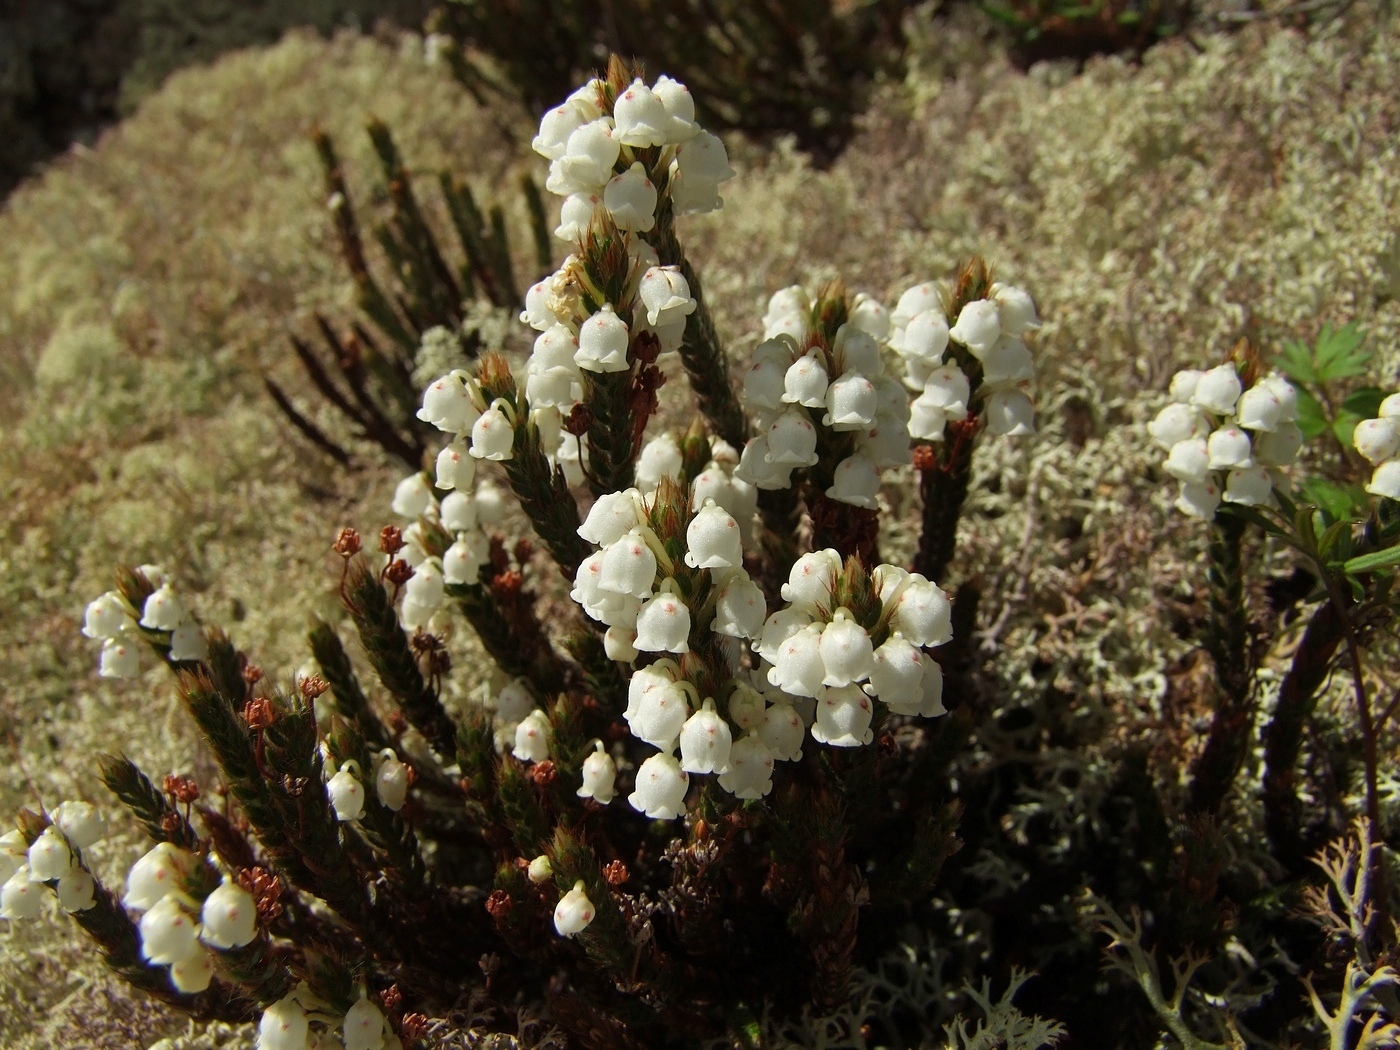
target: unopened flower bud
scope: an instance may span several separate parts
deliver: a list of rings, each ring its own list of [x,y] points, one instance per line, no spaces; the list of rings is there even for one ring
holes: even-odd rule
[[[183,602],[172,586],[166,584],[159,587],[146,598],[140,625],[145,628],[163,631],[174,631],[186,617],[186,610]]]
[[[88,604],[85,610],[83,633],[88,638],[108,640],[118,638],[130,625],[132,620],[129,608],[119,593],[110,590]]]
[[[554,922],[557,932],[563,937],[572,937],[583,931],[593,920],[596,910],[586,894],[585,882],[578,880],[572,889],[561,898],[554,911]]]
[[[575,794],[582,798],[592,798],[601,804],[607,805],[615,796],[615,780],[617,771],[615,761],[604,749],[600,740],[594,752],[590,753],[582,764],[582,785]]]
[[[384,1045],[389,1023],[377,1005],[362,995],[360,999],[349,1009],[342,1023],[343,1042],[345,1050],[380,1050]]]
[[[42,831],[29,848],[27,856],[31,879],[44,882],[60,879],[69,873],[75,867],[75,859],[68,842],[57,827],[49,826]]]
[[[228,949],[248,945],[257,935],[257,907],[254,898],[245,888],[227,879],[204,900],[201,914],[202,928],[201,937],[206,943],[218,948]]]
[[[535,709],[516,726],[513,755],[522,762],[542,763],[549,758],[549,740],[551,728],[547,715],[541,710]]]
[[[139,923],[142,956],[153,964],[170,965],[188,958],[201,951],[197,938],[198,930],[194,918],[186,912],[176,896],[166,896],[143,915]]]
[[[328,780],[326,787],[329,799],[339,821],[358,821],[364,813],[365,794],[363,786],[351,770],[343,767]]]

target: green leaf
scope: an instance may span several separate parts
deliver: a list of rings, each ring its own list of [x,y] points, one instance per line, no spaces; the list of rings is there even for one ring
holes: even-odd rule
[[[1341,406],[1343,411],[1353,413],[1362,419],[1371,418],[1376,418],[1379,414],[1380,405],[1387,395],[1387,391],[1373,387],[1364,387],[1354,391],[1345,398]]]
[[[1325,324],[1317,339],[1313,356],[1317,378],[1323,382],[1363,374],[1372,355],[1361,347],[1365,336],[1353,321],[1339,329],[1333,329],[1330,324]]]
[[[1328,422],[1320,402],[1308,391],[1299,388],[1297,395],[1297,424],[1307,439],[1315,439],[1328,429]]]
[[[1344,573],[1355,574],[1373,571],[1400,563],[1400,545],[1347,560],[1342,566]]]
[[[1287,377],[1300,384],[1316,383],[1319,378],[1313,363],[1313,352],[1308,346],[1295,340],[1286,340],[1276,360],[1276,365]]]
[[[1342,485],[1321,477],[1310,477],[1302,483],[1301,488],[1307,500],[1316,504],[1332,521],[1345,520],[1356,520],[1364,516],[1368,502],[1362,488],[1354,485]]]
[[[1353,436],[1356,426],[1364,418],[1351,412],[1340,411],[1332,426],[1333,433],[1345,447],[1354,448]]]
[[[1332,522],[1318,539],[1319,554],[1324,560],[1343,538],[1349,539],[1352,522],[1345,520]]]

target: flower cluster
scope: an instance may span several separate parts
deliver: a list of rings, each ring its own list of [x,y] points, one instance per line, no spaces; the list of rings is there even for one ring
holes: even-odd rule
[[[106,834],[107,822],[91,804],[79,801],[66,801],[54,809],[51,822],[27,848],[20,831],[11,831],[0,838],[0,918],[15,920],[37,918],[40,912],[42,888],[46,883],[52,888],[62,909],[69,913],[85,910],[94,906],[95,882],[82,859],[82,852]]]
[[[1359,453],[1375,467],[1370,482],[1364,487],[1368,493],[1393,500],[1400,499],[1400,394],[1391,394],[1380,403],[1377,418],[1363,420],[1357,424],[1353,433],[1353,443]]]
[[[396,812],[403,808],[412,782],[410,767],[400,759],[392,748],[384,748],[370,757],[372,764],[369,773],[378,802],[389,810]],[[363,774],[357,762],[352,759],[344,762],[327,780],[326,791],[333,810],[340,821],[358,821],[365,813],[366,794],[362,781]],[[331,763],[328,755],[325,767],[330,768]]]
[[[303,984],[265,1009],[259,1022],[257,1050],[308,1050],[331,1046],[343,1046],[345,1050],[387,1050],[401,1046],[380,1007],[362,994],[338,1023],[333,1023],[336,1015],[328,1012]],[[332,1033],[339,1028],[340,1036],[338,1043]],[[324,1035],[314,1030],[313,1026],[326,1031]]]
[[[1022,288],[992,283],[987,297],[963,304],[953,325],[949,325],[945,295],[937,284],[929,281],[904,291],[889,319],[892,330],[889,346],[901,357],[905,368],[905,383],[915,395],[908,427],[913,438],[921,441],[942,442],[947,423],[967,419],[976,385],[985,393],[986,428],[992,435],[1017,436],[1034,433],[1034,407],[1025,388],[1034,377],[1034,361],[1022,337],[1040,326],[1033,300]],[[950,354],[950,344],[963,352]],[[968,375],[975,363],[977,376]]]
[[[757,433],[744,447],[739,475],[762,490],[790,488],[794,471],[815,467],[825,454],[831,458],[831,483],[824,489],[827,498],[871,510],[876,509],[881,470],[909,462],[908,398],[897,378],[886,375],[880,347],[889,330],[889,315],[875,299],[857,295],[848,309],[839,294],[815,297],[798,285],[774,293],[764,319],[764,341],[757,347],[743,381],[742,401],[755,420]]]
[[[1211,520],[1222,501],[1249,506],[1270,503],[1279,468],[1293,462],[1304,440],[1297,423],[1297,393],[1283,376],[1269,375],[1247,386],[1233,361],[1207,370],[1182,370],[1172,378],[1169,403],[1147,427],[1152,439],[1168,453],[1163,469],[1181,483],[1176,506],[1188,515]]]
[[[134,678],[140,673],[140,645],[152,645],[172,662],[197,661],[206,658],[207,644],[203,631],[188,610],[178,591],[159,566],[143,565],[136,571],[154,588],[138,611],[120,591],[108,591],[87,605],[82,632],[86,637],[103,641],[98,672],[103,678]]]

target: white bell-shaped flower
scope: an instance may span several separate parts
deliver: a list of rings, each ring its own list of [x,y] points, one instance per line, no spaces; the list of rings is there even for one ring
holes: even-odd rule
[[[190,852],[167,842],[160,842],[146,853],[130,869],[127,879],[127,890],[122,903],[127,907],[142,910],[150,909],[168,894],[181,889],[197,862],[197,858]]]
[[[444,528],[454,533],[477,529],[479,522],[475,501],[469,493],[458,489],[447,494],[442,500],[439,507],[439,519]]]
[[[686,538],[687,550],[684,556],[685,564],[692,568],[715,570],[741,567],[743,559],[740,529],[736,520],[711,500],[695,514],[687,527]]]
[[[685,85],[667,76],[661,75],[652,87],[653,94],[661,103],[667,116],[666,133],[666,144],[678,144],[693,138],[701,130],[695,119],[695,105],[693,97]]]
[[[569,102],[566,102],[547,111],[542,118],[538,132],[532,141],[532,149],[549,160],[557,160],[564,156],[569,138],[575,130],[590,119],[584,109]]]
[[[1380,463],[1374,472],[1370,481],[1365,487],[1365,491],[1371,494],[1394,500],[1400,500],[1400,459],[1393,459]]]
[[[381,1050],[389,1033],[388,1022],[380,1008],[363,995],[348,1011],[342,1023],[342,1029],[344,1050]]]
[[[429,559],[419,565],[404,586],[405,601],[436,610],[445,602],[445,584],[442,572],[434,559]]]
[[[840,461],[833,474],[833,485],[825,490],[825,496],[836,501],[872,510],[878,509],[878,495],[880,488],[880,474],[875,462],[870,456],[858,452]]]
[[[394,514],[408,518],[417,518],[427,510],[432,500],[432,487],[425,475],[420,472],[416,472],[398,483],[391,505]]]
[[[838,747],[852,747],[870,743],[873,736],[870,726],[873,710],[870,698],[856,684],[840,687],[824,688],[817,697],[816,719],[811,728],[812,737],[819,742]]]
[[[805,407],[824,407],[826,403],[826,394],[828,387],[828,373],[820,353],[814,350],[797,359],[785,372],[783,402],[791,404],[799,404]]]
[[[995,390],[988,399],[986,407],[987,430],[991,435],[1017,437],[1035,433],[1033,402],[1025,392],[1017,388]]]
[[[171,983],[177,990],[186,994],[197,994],[207,989],[212,981],[214,966],[210,952],[199,951],[171,965],[170,970]]]
[[[643,600],[650,597],[653,591],[658,561],[646,541],[640,528],[634,528],[631,532],[606,548],[603,556],[601,577],[599,583],[601,590],[619,594],[630,595]]]
[[[890,332],[890,312],[880,301],[867,293],[856,293],[851,306],[848,324],[869,335],[877,342],[885,342]]]
[[[1191,516],[1207,520],[1213,518],[1221,501],[1221,490],[1212,477],[1201,482],[1181,481],[1178,498],[1174,505],[1183,512]]]
[[[1241,394],[1235,409],[1238,425],[1251,430],[1272,431],[1285,420],[1285,403],[1281,397],[1279,384],[1262,380]],[[1292,391],[1292,387],[1284,380],[1282,384]],[[1293,402],[1296,413],[1296,393]]]
[[[612,660],[630,664],[638,658],[640,652],[635,648],[636,632],[635,628],[618,624],[609,626],[604,635],[604,645],[605,655]]]
[[[1269,503],[1272,495],[1272,480],[1266,467],[1252,467],[1250,468],[1231,470],[1227,476],[1225,490],[1222,497],[1225,502],[1249,506],[1265,504]]]
[[[560,222],[553,232],[557,238],[567,241],[581,241],[599,213],[604,208],[602,196],[595,192],[579,192],[568,196],[561,207]]]
[[[684,470],[682,451],[675,435],[670,432],[663,432],[645,444],[639,453],[634,473],[637,486],[644,491],[654,489],[663,478],[680,479]]]
[[[690,507],[697,512],[710,500],[732,515],[735,496],[733,479],[727,470],[713,462],[692,479],[690,490]]]
[[[959,313],[957,321],[950,330],[950,338],[964,346],[977,357],[994,345],[1001,335],[999,311],[994,301],[983,299],[967,303]]]
[[[596,909],[587,895],[585,883],[581,880],[577,880],[573,888],[560,899],[554,911],[554,925],[560,936],[572,937],[583,931],[593,920],[596,914]]]
[[[205,634],[196,621],[187,618],[171,632],[170,646],[168,654],[169,661],[178,662],[202,661],[208,656],[208,644]]]
[[[634,489],[621,492],[604,494],[593,504],[577,532],[580,537],[601,547],[606,547],[618,541],[641,523],[638,501],[639,494]]]
[[[23,865],[26,869],[27,878],[27,856],[28,844],[16,828],[0,836],[0,880],[7,880]]]
[[[407,793],[411,784],[411,772],[409,766],[400,760],[392,749],[385,748],[381,751],[374,765],[374,779],[376,796],[381,805],[395,812],[401,810],[406,801]]]
[[[1264,465],[1279,466],[1290,464],[1295,460],[1304,442],[1303,433],[1296,423],[1286,422],[1279,424],[1273,432],[1258,432],[1253,439],[1253,452],[1256,462]]]
[[[726,701],[726,710],[729,719],[742,730],[748,730],[760,726],[764,719],[767,704],[762,694],[747,683],[739,682]]]
[[[108,640],[117,638],[131,626],[132,618],[129,608],[119,593],[110,590],[88,604],[85,610],[82,634],[88,638]]]
[[[581,125],[569,137],[564,154],[551,169],[555,184],[549,190],[566,196],[581,192],[596,192],[611,178],[620,153],[620,142],[614,130],[600,119]]]
[[[633,645],[640,651],[682,653],[689,652],[688,639],[691,627],[690,609],[676,594],[665,592],[656,595],[643,604],[637,615],[636,624],[637,637]]]
[[[950,337],[950,328],[940,306],[923,311],[911,318],[900,335],[895,349],[904,357],[919,361],[930,367],[936,367],[942,363]]]
[[[42,882],[60,879],[71,872],[77,862],[67,840],[57,827],[50,825],[39,834],[29,848],[27,858],[31,879]]]
[[[828,386],[826,393],[826,413],[823,418],[823,424],[837,431],[866,430],[874,421],[880,404],[874,384],[863,374],[853,372],[842,376]]]
[[[716,712],[713,698],[706,698],[700,710],[691,715],[679,731],[679,743],[682,769],[688,773],[703,774],[724,772],[727,768],[732,742],[731,731],[726,721]]]
[[[541,885],[553,879],[553,867],[547,855],[541,854],[530,861],[527,870],[527,876],[531,882],[537,885]]]
[[[1210,456],[1207,438],[1197,437],[1179,441],[1171,447],[1163,469],[1169,474],[1185,483],[1200,484],[1205,483],[1210,467]]]
[[[363,816],[365,801],[365,790],[351,768],[342,768],[327,781],[326,789],[332,807],[339,821],[357,821]],[[346,763],[348,767],[353,763]]]
[[[776,761],[797,761],[801,759],[806,727],[801,717],[789,703],[778,703],[766,708],[757,728],[757,736],[768,749]]]
[[[1215,430],[1207,439],[1208,469],[1215,470],[1245,469],[1253,465],[1251,454],[1252,449],[1250,437],[1243,429],[1231,426]]]
[[[198,939],[198,927],[194,919],[182,906],[176,897],[167,895],[142,916],[139,924],[142,956],[152,963],[170,966],[201,951]]]
[[[684,800],[689,782],[688,774],[682,770],[679,762],[672,754],[661,752],[647,758],[637,770],[634,790],[628,798],[629,805],[653,819],[674,820],[684,809]]]
[[[663,750],[669,750],[674,744],[690,713],[686,692],[677,682],[663,682],[659,687],[646,689],[639,693],[635,703],[630,703],[624,716],[634,737]]]
[[[887,704],[896,705],[917,704],[921,698],[924,664],[928,658],[901,634],[895,631],[874,653],[869,685],[876,698]]]
[[[653,663],[634,672],[628,684],[628,702],[624,717],[629,718],[639,710],[639,706],[649,693],[675,685],[679,675],[678,664],[668,658],[661,658]]]
[[[764,318],[765,323],[779,317],[794,313],[809,313],[812,305],[810,295],[802,285],[790,285],[775,292],[769,297]]]
[[[832,344],[832,356],[837,365],[836,374],[842,376],[853,374],[874,377],[882,373],[883,369],[879,345],[874,337],[853,323],[849,321],[839,326]]]
[[[535,698],[526,678],[515,678],[500,690],[495,699],[494,704],[495,715],[499,721],[507,723],[519,723],[535,708]]]
[[[777,611],[766,619],[754,649],[771,664],[775,662],[780,648],[790,637],[812,622],[815,613],[813,607],[794,606]]]
[[[473,401],[471,390],[459,374],[453,373],[438,378],[424,390],[422,406],[416,414],[419,419],[445,432],[456,434],[469,430],[479,413]]]
[[[688,283],[678,267],[672,266],[663,267],[653,266],[644,273],[639,284],[638,295],[645,310],[648,324],[655,326],[672,324],[693,313],[697,306],[696,302],[691,296]]]
[[[507,498],[506,491],[487,480],[477,484],[474,494],[474,499],[479,523],[484,527],[494,526],[503,520],[511,504]]]
[[[820,607],[829,608],[837,574],[841,571],[842,563],[840,555],[835,549],[827,548],[802,555],[792,566],[787,583],[781,589],[781,597],[793,606],[806,610],[814,610]]]
[[[773,339],[761,344],[754,352],[752,363],[743,375],[742,396],[746,406],[752,409],[774,410],[781,407],[786,389],[786,374],[792,362],[790,345],[785,338],[781,340]]]
[[[1241,383],[1234,365],[1227,363],[1201,373],[1196,382],[1190,398],[1192,404],[1207,411],[1221,415],[1229,415],[1233,413],[1241,393]]]
[[[444,552],[442,576],[443,583],[452,585],[473,584],[479,582],[480,571],[489,561],[489,540],[480,530],[465,532]]]
[[[258,1032],[257,1050],[312,1050],[308,1016],[298,1002],[290,995],[266,1008],[260,1020]]]
[[[616,763],[612,757],[604,748],[602,742],[598,741],[594,752],[588,755],[582,763],[582,785],[576,792],[577,796],[583,798],[591,798],[603,805],[610,803],[615,796]]]
[[[868,677],[873,665],[873,646],[869,633],[856,622],[846,608],[837,609],[832,621],[823,628],[820,638],[819,649],[825,673],[822,684],[828,686],[843,686],[862,681]]]
[[[37,919],[42,913],[42,900],[45,892],[41,883],[31,880],[27,864],[20,866],[0,887],[0,918],[15,921]]]
[[[536,763],[544,761],[550,757],[549,742],[551,727],[547,716],[542,710],[536,709],[516,726],[513,754],[519,761]]]
[[[156,589],[146,598],[140,623],[141,627],[162,631],[173,631],[188,616],[184,603],[178,594],[170,584],[164,584]]]
[[[599,550],[582,561],[577,569],[573,588],[569,596],[582,607],[593,619],[601,619],[598,612],[604,597],[604,593],[599,586],[601,578],[602,564],[605,551]]]
[[[766,599],[761,587],[740,570],[728,575],[721,586],[715,602],[715,615],[710,625],[710,630],[717,634],[738,638],[753,639],[758,637],[764,626],[766,615]]]
[[[1033,298],[1023,289],[994,282],[990,289],[990,297],[997,305],[1000,324],[1003,334],[1016,338],[1031,330],[1039,328],[1040,324]]]
[[[551,306],[552,292],[551,285],[552,277],[536,283],[527,290],[524,309],[519,316],[519,320],[537,330],[543,332],[558,324],[559,320]]]
[[[251,943],[257,935],[257,906],[253,896],[245,889],[226,877],[221,885],[211,892],[204,902],[201,913],[202,930],[201,937],[208,945],[223,949],[241,947]]]
[[[627,355],[630,338],[627,326],[616,313],[611,303],[605,303],[598,312],[589,317],[580,327],[576,362],[581,369],[594,372],[626,371],[629,367]]]
[[[527,362],[527,371],[543,370],[558,367],[572,366],[577,349],[577,340],[572,330],[566,325],[555,323],[535,339],[531,355]]]
[[[1031,380],[1035,374],[1034,361],[1031,353],[1024,343],[1003,334],[993,346],[981,355],[983,366],[983,380],[990,387],[1007,386]]]
[[[1187,369],[1175,373],[1170,383],[1169,390],[1169,396],[1174,402],[1191,403],[1200,380],[1205,373],[1201,370]]]
[[[436,486],[440,489],[470,491],[476,473],[475,458],[470,455],[470,446],[465,441],[455,440],[441,450],[436,458],[435,465]]]
[[[890,318],[893,328],[904,330],[914,317],[927,311],[936,309],[942,313],[942,299],[937,284],[933,282],[925,282],[914,286],[903,293],[898,300]]]
[[[618,139],[624,145],[635,147],[661,146],[667,143],[670,118],[663,101],[641,79],[637,79],[617,97],[614,108],[614,118]]]
[[[722,788],[741,799],[752,800],[764,797],[771,791],[774,756],[757,733],[750,732],[731,746],[728,770],[719,776],[719,783]]]
[[[792,466],[774,463],[770,456],[768,438],[766,434],[750,440],[745,444],[735,475],[762,490],[784,489],[791,486]]]
[[[499,399],[477,419],[472,428],[470,454],[476,458],[496,462],[509,460],[513,453],[515,429],[504,402]]]
[[[646,233],[654,227],[657,202],[657,191],[640,162],[635,162],[627,171],[612,178],[606,185],[603,198],[605,206],[620,230]]]
[[[947,713],[942,701],[943,685],[943,674],[941,666],[934,660],[925,656],[922,662],[922,677],[921,686],[918,696],[907,702],[896,702],[887,704],[891,712],[896,714],[920,717],[934,717]]]
[[[768,673],[769,683],[795,696],[816,696],[825,677],[825,668],[820,654],[821,625],[809,624],[791,635],[778,647],[772,667]]]
[[[1392,417],[1380,417],[1359,421],[1353,432],[1353,443],[1358,453],[1374,465],[1400,456],[1400,418]]]
[[[101,839],[107,832],[107,822],[98,809],[91,804],[84,801],[70,801],[59,804],[52,813],[53,822],[61,830],[69,845],[78,850],[85,849]]]
[[[900,631],[913,644],[919,646],[936,646],[944,644],[952,639],[951,603],[946,593],[935,584],[918,574],[910,574],[908,583],[899,596],[890,623],[892,629]]]
[[[718,192],[719,184],[733,177],[734,173],[728,163],[727,152],[722,141],[711,133],[703,131],[678,147],[670,188],[673,207],[678,214],[713,212],[723,204]]]
[[[1170,450],[1177,442],[1207,437],[1210,431],[1209,423],[1198,409],[1183,403],[1173,403],[1164,407],[1147,427],[1149,434],[1155,443],[1164,450]]]
[[[806,412],[793,408],[779,414],[767,432],[769,462],[779,466],[804,467],[815,465],[819,458],[816,452],[817,437],[816,430]]]
[[[95,906],[95,894],[96,884],[92,875],[81,868],[75,868],[56,882],[55,890],[57,899],[62,910],[70,914],[86,910]]]

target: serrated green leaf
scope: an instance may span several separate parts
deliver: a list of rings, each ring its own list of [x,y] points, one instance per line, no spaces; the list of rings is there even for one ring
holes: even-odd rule
[[[1370,352],[1362,349],[1365,336],[1354,321],[1338,329],[1333,329],[1330,324],[1325,324],[1317,339],[1313,356],[1316,374],[1319,380],[1324,382],[1363,374],[1371,356]]]
[[[1310,384],[1318,381],[1318,376],[1314,366],[1312,349],[1299,341],[1288,340],[1283,343],[1283,347],[1275,362],[1280,371],[1297,383]]]
[[[1297,424],[1307,439],[1315,439],[1328,429],[1328,422],[1320,402],[1311,394],[1305,390],[1299,389],[1297,395]]]
[[[1349,574],[1354,574],[1374,571],[1400,563],[1400,545],[1349,559],[1343,565],[1343,570]]]

